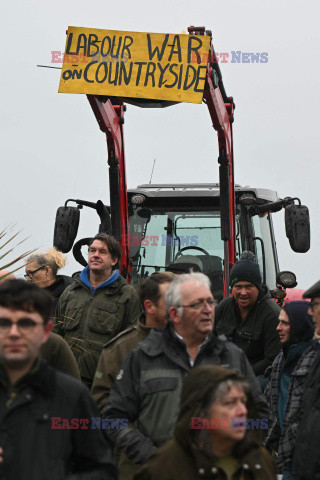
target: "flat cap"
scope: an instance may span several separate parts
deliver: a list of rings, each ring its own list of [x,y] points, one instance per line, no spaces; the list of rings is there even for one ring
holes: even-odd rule
[[[304,298],[309,298],[320,297],[320,280],[304,292],[303,297]]]

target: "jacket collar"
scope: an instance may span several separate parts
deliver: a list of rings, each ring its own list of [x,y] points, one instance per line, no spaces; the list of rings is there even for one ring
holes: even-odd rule
[[[38,357],[30,371],[18,381],[15,385],[11,385],[8,377],[7,372],[2,362],[0,364],[0,383],[4,388],[9,389],[17,390],[18,391],[22,389],[26,386],[30,386],[37,390],[40,390],[44,393],[53,396],[55,391],[56,378],[55,371],[45,362],[39,357]]]
[[[242,472],[249,471],[253,472],[253,479],[256,472],[262,469],[261,460],[261,449],[257,445],[253,445],[242,457],[238,459],[238,467],[237,472],[242,471]],[[210,455],[200,449],[193,449],[193,453],[196,460],[197,470],[202,472],[202,478],[215,478],[215,474],[219,471],[217,468],[212,465],[215,465],[216,457]]]
[[[172,348],[178,353],[187,354],[187,349],[184,341],[179,339],[174,330],[173,323],[169,320],[167,324],[164,328],[158,328],[160,329],[153,328],[147,337],[139,344],[142,350],[150,357],[154,357],[159,355],[170,348]],[[206,343],[202,347],[201,351],[213,350],[215,354],[219,355],[219,354],[225,347],[226,337],[223,335],[218,336],[214,329],[209,335]]]
[[[107,285],[106,286],[106,282],[95,289],[95,291],[96,291],[102,287],[108,287],[107,289],[103,288],[104,291],[107,292],[112,291],[112,294],[114,294],[116,290],[120,288],[124,285],[128,283],[127,282],[121,275],[117,275],[119,276],[111,283]],[[73,290],[79,288],[84,288],[84,287],[89,291],[91,292],[92,287],[90,285],[90,287],[81,280],[81,272],[78,272],[73,278],[74,282],[70,286],[70,290]],[[108,281],[111,278],[109,277]]]

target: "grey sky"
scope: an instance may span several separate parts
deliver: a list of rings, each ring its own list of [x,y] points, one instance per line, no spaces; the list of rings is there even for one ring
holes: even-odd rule
[[[240,184],[275,189],[281,197],[298,196],[311,210],[312,248],[308,254],[293,254],[285,236],[283,211],[274,216],[280,265],[281,269],[294,271],[297,275],[300,288],[307,287],[319,279],[320,261],[317,247],[320,231],[318,219],[319,135],[317,130],[319,99],[319,3],[315,0],[304,2],[242,0],[210,1],[113,1],[108,0],[87,2],[81,0],[57,1],[53,2],[19,1],[3,2],[1,19],[1,129],[1,228],[12,222],[30,238],[25,247],[46,249],[52,244],[53,228],[56,209],[68,198],[109,201],[106,143],[84,95],[58,94],[60,70],[36,68],[37,64],[51,65],[51,51],[64,51],[66,30],[69,25],[121,30],[178,33],[190,25],[204,25],[213,31],[213,42],[217,52],[263,52],[268,52],[268,63],[239,64],[228,62],[220,65],[227,93],[233,96],[236,104],[234,131],[235,168],[236,182]],[[216,182],[218,178],[217,140],[205,105],[182,105],[162,110],[143,110],[129,105],[126,116],[125,135],[128,187],[149,181],[153,160],[157,159],[152,182]],[[91,212],[83,210],[78,239],[96,232],[98,223],[96,216]],[[70,260],[66,273],[80,268],[69,256]]]

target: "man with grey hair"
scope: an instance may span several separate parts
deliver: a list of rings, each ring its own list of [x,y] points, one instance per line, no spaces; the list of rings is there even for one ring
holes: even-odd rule
[[[180,397],[183,380],[187,373],[195,366],[208,364],[221,365],[240,372],[251,384],[260,414],[266,414],[266,407],[260,395],[260,390],[250,365],[244,353],[223,337],[218,337],[213,330],[215,302],[211,292],[209,279],[203,273],[191,273],[177,276],[169,286],[165,298],[169,319],[168,324],[162,329],[152,331],[127,358],[111,392],[109,402],[102,411],[104,417],[120,421],[126,420],[126,428],[108,431],[109,436],[134,464],[131,472],[124,472],[120,463],[119,467],[120,479],[132,480],[138,465],[145,463],[156,449],[172,437],[175,423],[179,410]]]

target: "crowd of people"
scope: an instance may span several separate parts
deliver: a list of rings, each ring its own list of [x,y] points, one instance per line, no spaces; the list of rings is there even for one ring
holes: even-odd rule
[[[23,479],[38,480],[82,479],[156,480],[206,479],[229,480],[274,480],[279,473],[284,480],[312,480],[320,477],[320,458],[317,440],[320,428],[320,281],[303,293],[304,299],[286,303],[280,308],[270,295],[268,287],[262,283],[259,265],[251,259],[240,259],[230,271],[231,296],[217,304],[208,277],[200,272],[181,273],[157,272],[143,279],[135,290],[119,273],[120,246],[113,237],[100,233],[90,241],[87,267],[71,278],[57,273],[65,264],[65,256],[54,248],[31,255],[26,264],[25,280],[13,278],[10,272],[0,272],[0,476],[3,480]]]

